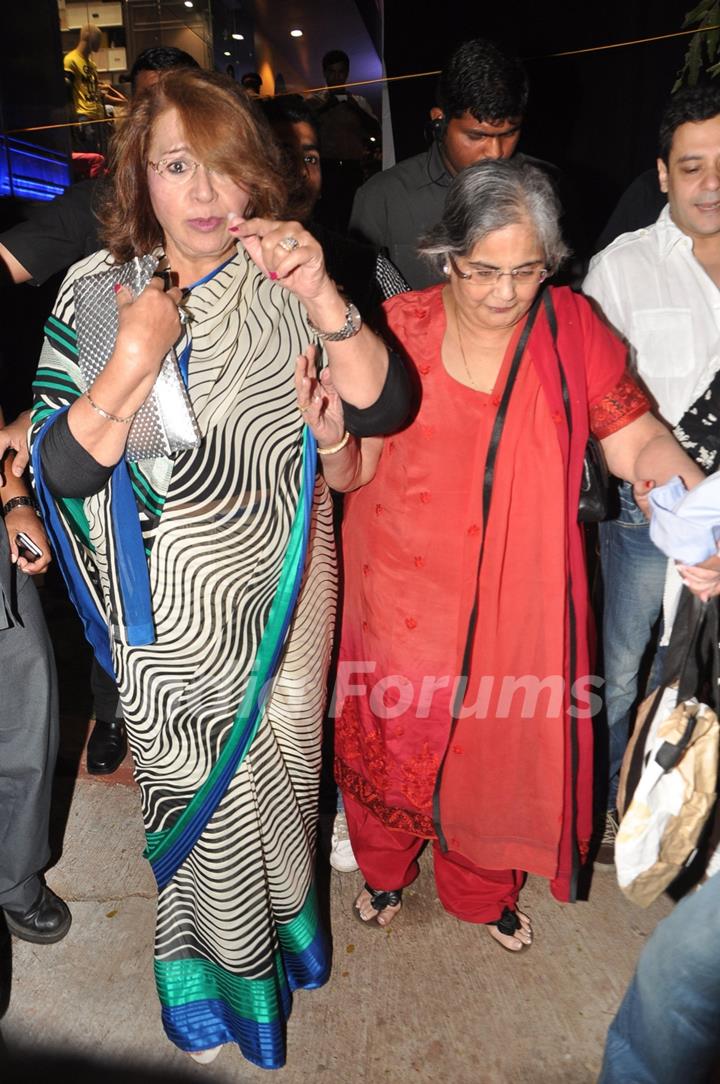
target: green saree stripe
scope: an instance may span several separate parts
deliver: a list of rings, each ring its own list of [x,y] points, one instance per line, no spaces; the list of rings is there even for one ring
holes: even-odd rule
[[[264,979],[252,979],[232,974],[213,961],[197,958],[169,961],[155,960],[155,973],[160,999],[163,1005],[174,1007],[194,1001],[220,999],[231,1005],[242,1017],[260,1022],[271,1022],[281,1014],[277,986],[286,986],[285,969],[282,953],[275,953],[275,976]],[[276,928],[283,952],[299,955],[311,944],[317,934],[318,922],[315,886],[309,889],[304,905],[296,917],[287,923],[278,922]]]
[[[45,327],[45,331],[52,330],[65,337],[68,342],[75,344],[77,343],[77,333],[75,329],[57,318],[54,314],[48,316]]]
[[[316,937],[318,928],[318,912],[315,887],[312,885],[301,910],[290,922],[285,923],[277,921],[276,928],[280,944],[285,953],[299,954],[305,951]]]
[[[128,467],[134,492],[141,504],[157,517],[162,514],[165,501],[165,497],[157,492],[151,485],[135,463],[129,463]]]
[[[232,974],[213,961],[198,958],[168,961],[155,960],[155,974],[159,998],[164,1006],[173,1007],[203,1000],[220,1000],[230,1005],[241,1017],[261,1023],[270,1023],[283,1016],[278,992],[286,983],[281,955],[276,952],[273,977],[261,979],[252,979]]]
[[[47,368],[38,368],[33,384],[36,389],[41,390],[47,387],[57,388],[71,392],[74,395],[79,395],[78,390],[74,382],[59,370]]]
[[[78,354],[77,337],[74,332],[55,318],[51,316],[46,323],[44,330],[48,338],[66,353],[73,358],[77,358]]]
[[[47,379],[40,382],[36,381],[35,386],[36,390],[42,393],[49,390],[54,391],[58,391],[63,393],[72,392],[75,398],[77,395],[77,389],[72,384],[64,384]]]
[[[33,425],[43,422],[51,415],[56,412],[54,408],[44,404],[38,404],[31,412],[31,421]]]
[[[94,547],[90,540],[89,524],[85,512],[83,498],[58,498],[58,503],[62,508],[71,524],[73,532],[80,541],[87,547],[94,552]]]

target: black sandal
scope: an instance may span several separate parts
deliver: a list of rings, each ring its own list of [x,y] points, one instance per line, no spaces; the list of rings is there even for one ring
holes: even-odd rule
[[[499,920],[492,922],[484,923],[487,925],[496,927],[501,934],[510,937],[514,937],[517,931],[522,928],[522,923],[516,912],[506,906],[503,910],[502,914]],[[504,950],[515,954],[531,947],[532,942],[528,943],[521,942],[521,948],[517,949],[512,949],[493,938]]]
[[[370,895],[371,899],[371,905],[377,914],[367,919],[363,919],[357,906],[356,907],[357,899],[353,904],[353,912],[356,918],[365,926],[373,924],[379,925],[377,921],[380,912],[389,907],[401,906],[403,889],[385,891],[372,889],[366,882],[363,887]],[[378,928],[385,928],[383,925]]]

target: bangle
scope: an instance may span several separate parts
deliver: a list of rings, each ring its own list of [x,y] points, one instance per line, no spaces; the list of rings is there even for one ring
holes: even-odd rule
[[[133,420],[138,412],[137,410],[127,417],[120,417],[108,412],[95,403],[90,394],[88,389],[83,394],[88,401],[93,410],[105,419],[115,423],[126,424],[130,424]]]
[[[350,438],[351,434],[346,430],[341,440],[335,444],[324,448],[317,447],[317,455],[324,456],[332,455],[343,449],[347,444]]]
[[[3,516],[6,516],[15,509],[19,507],[27,507],[31,508],[39,515],[35,500],[31,496],[19,495],[8,500],[2,507]]]

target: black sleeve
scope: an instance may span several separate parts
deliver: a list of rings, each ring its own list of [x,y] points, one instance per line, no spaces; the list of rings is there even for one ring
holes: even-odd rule
[[[358,437],[382,436],[397,431],[408,422],[416,407],[418,400],[416,387],[409,370],[401,356],[390,350],[386,380],[379,397],[372,405],[366,408],[358,408],[343,401],[345,424],[348,431]]]
[[[49,429],[43,441],[41,451],[41,461],[46,484],[55,497],[78,497],[83,498],[99,492],[106,484],[112,474],[114,468],[99,464],[82,446],[75,438],[69,429],[67,411],[59,416]]]
[[[623,193],[595,245],[595,252],[601,251],[620,235],[651,225],[656,221],[666,202],[666,195],[660,191],[656,169],[650,169],[639,175]]]
[[[104,184],[103,180],[86,180],[71,186],[60,197],[32,208],[28,220],[0,234],[0,241],[29,273],[35,285],[42,285],[47,279],[100,248],[98,233],[99,224],[94,212],[94,207]]]

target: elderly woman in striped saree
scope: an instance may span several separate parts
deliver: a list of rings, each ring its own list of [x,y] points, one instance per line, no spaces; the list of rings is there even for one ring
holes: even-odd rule
[[[36,383],[31,452],[39,497],[69,588],[101,665],[116,675],[142,800],[148,852],[159,890],[155,969],[165,1031],[174,1043],[200,1061],[210,1061],[225,1043],[237,1043],[250,1061],[272,1069],[285,1063],[284,1033],[293,989],[318,987],[327,979],[328,957],[314,902],[313,873],[321,726],[336,593],[331,507],[326,485],[316,473],[316,455],[334,455],[337,443],[314,440],[295,396],[308,360],[302,355],[311,339],[323,339],[332,379],[344,401],[348,427],[369,433],[402,422],[410,395],[403,369],[329,280],[319,244],[297,223],[281,221],[287,188],[278,152],[266,124],[234,83],[210,72],[172,71],[134,104],[115,141],[112,192],[102,215],[107,247],[70,270],[50,319]],[[115,286],[120,327],[108,360],[90,384],[84,379],[75,324],[78,282],[150,253],[164,258],[173,287],[158,277],[134,297],[125,286]],[[199,444],[177,454],[129,461],[125,451],[132,420],[155,385],[164,357],[174,347],[199,430]]]

